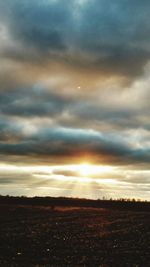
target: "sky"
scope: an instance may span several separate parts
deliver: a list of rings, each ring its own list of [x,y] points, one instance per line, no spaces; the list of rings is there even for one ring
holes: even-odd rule
[[[150,200],[150,41],[150,23],[149,19],[150,1],[146,0],[113,0],[0,0],[0,194],[6,195],[83,197],[95,199],[104,197],[109,198],[132,198]]]

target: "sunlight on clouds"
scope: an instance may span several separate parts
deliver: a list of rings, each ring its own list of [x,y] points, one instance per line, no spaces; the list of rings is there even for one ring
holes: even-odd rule
[[[68,177],[64,175],[52,175],[52,177],[48,175],[50,174],[34,174],[32,175],[39,178],[43,177],[41,178],[47,178],[51,179],[51,178],[57,181],[69,182],[70,181],[84,183],[88,183],[92,182],[92,178],[86,177],[83,178],[82,176],[82,178],[77,176],[78,177],[74,177],[70,176]]]
[[[111,172],[113,168],[110,166],[98,166],[85,163],[82,164],[77,166],[77,169],[79,173],[79,175],[84,176],[91,176],[97,174],[101,174],[107,172]]]
[[[55,196],[61,196],[76,197],[91,198],[95,199],[104,197],[111,197],[115,198],[120,197],[133,197],[133,191],[136,190],[134,197],[139,197],[139,195],[143,194],[143,199],[149,191],[149,186],[150,182],[149,178],[150,170],[141,170],[137,171],[123,167],[119,167],[100,165],[94,165],[87,163],[81,163],[81,164],[46,166],[33,166],[4,164],[0,164],[0,180],[2,192],[6,194],[34,196],[37,195],[44,196],[48,195]],[[143,183],[143,176],[145,180]]]

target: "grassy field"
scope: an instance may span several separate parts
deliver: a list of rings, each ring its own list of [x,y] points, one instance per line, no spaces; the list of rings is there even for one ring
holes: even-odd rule
[[[80,266],[85,267],[107,267],[112,266],[116,267],[131,266],[138,267],[136,266],[146,267],[150,266],[150,212],[134,211],[126,211],[96,208],[72,207],[56,207],[53,211],[51,207],[45,206],[15,205],[4,205],[0,204],[0,266],[4,267],[19,266],[24,266],[28,267],[32,266],[41,267],[55,266],[62,267],[76,267]]]

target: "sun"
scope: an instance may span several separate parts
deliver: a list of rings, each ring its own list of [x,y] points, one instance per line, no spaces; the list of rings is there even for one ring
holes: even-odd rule
[[[91,176],[98,175],[110,172],[112,170],[111,166],[101,165],[93,165],[88,163],[84,163],[79,165],[78,164],[77,170],[80,176],[89,177]]]
[[[95,174],[96,171],[94,167],[95,166],[85,163],[84,164],[80,164],[78,170],[79,174],[82,176],[92,176],[90,175]]]

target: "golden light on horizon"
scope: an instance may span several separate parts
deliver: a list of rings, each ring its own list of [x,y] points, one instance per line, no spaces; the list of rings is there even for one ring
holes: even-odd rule
[[[85,163],[80,165],[79,164],[78,171],[80,176],[90,176],[96,172],[95,167],[90,164]]]
[[[77,166],[78,172],[80,176],[92,176],[104,173],[109,172],[113,169],[112,168],[111,166],[99,165],[93,165],[88,163],[85,163],[81,164]]]
[[[86,163],[67,165],[55,165],[51,166],[45,165],[20,165],[22,166],[7,164],[0,164],[0,171],[11,171],[21,172],[21,171],[34,173],[35,172],[40,172],[52,174],[55,170],[60,171],[71,171],[76,172],[78,176],[92,176],[101,174],[105,173],[110,173],[115,169],[117,169],[113,166],[107,165],[96,165],[85,162]]]
[[[83,161],[79,164],[55,165],[51,166],[41,165],[38,166],[34,165],[22,165],[0,164],[0,171],[2,176],[6,177],[6,184],[8,178],[8,181],[11,174],[15,182],[16,181],[18,188],[23,189],[22,194],[26,191],[29,196],[41,195],[46,196],[50,195],[53,196],[83,197],[90,198],[97,198],[103,194],[109,194],[111,190],[115,191],[119,188],[118,192],[124,188],[131,189],[131,184],[125,181],[121,181],[118,177],[123,172],[127,174],[124,168],[120,169],[117,167],[110,165],[101,165],[93,164],[89,162],[83,162]],[[11,191],[7,191],[8,193],[16,189],[12,182],[12,187]],[[6,185],[3,185],[4,190],[6,190]],[[27,179],[27,184],[25,180],[25,179]]]

